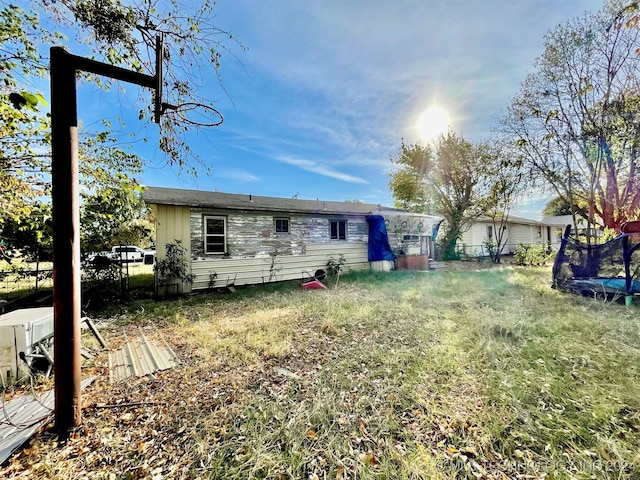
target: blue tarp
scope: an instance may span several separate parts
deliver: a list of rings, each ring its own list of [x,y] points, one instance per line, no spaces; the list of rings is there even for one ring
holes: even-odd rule
[[[435,243],[439,230],[440,227],[443,222],[443,220],[442,220],[435,225],[433,225],[432,232],[432,242],[434,242]]]
[[[393,261],[396,257],[390,245],[383,216],[379,215],[371,215],[366,217],[369,227],[368,250],[368,261],[380,261],[384,260]]]

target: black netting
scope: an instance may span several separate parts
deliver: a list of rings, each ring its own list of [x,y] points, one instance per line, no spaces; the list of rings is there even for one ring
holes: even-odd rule
[[[637,279],[640,272],[640,251],[636,250],[639,245],[637,236],[623,234],[608,242],[598,245],[587,245],[567,237],[564,238],[553,267],[553,282],[555,287],[565,290],[588,295],[603,294],[608,296],[619,294],[632,294],[640,291],[640,283]]]

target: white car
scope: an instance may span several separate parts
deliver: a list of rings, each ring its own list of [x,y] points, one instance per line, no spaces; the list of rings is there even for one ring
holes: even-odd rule
[[[155,250],[145,250],[136,246],[113,246],[112,252],[116,258],[124,262],[143,262],[146,264],[153,264],[155,261]]]

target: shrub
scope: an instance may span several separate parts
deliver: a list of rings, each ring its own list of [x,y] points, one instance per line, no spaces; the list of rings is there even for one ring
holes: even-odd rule
[[[337,259],[332,256],[330,256],[327,262],[327,267],[328,273],[332,276],[336,276],[342,273],[343,270],[346,263],[346,258],[345,260],[344,254],[340,253]]]
[[[189,273],[189,262],[186,256],[187,252],[186,248],[182,246],[181,241],[175,239],[175,243],[166,243],[166,255],[164,259],[157,261],[155,268],[159,280],[159,284],[164,286],[179,282],[192,284],[195,278],[194,274]]]
[[[552,256],[552,254],[548,253],[547,248],[543,243],[533,243],[531,244],[523,244],[518,246],[513,256],[514,262],[518,265],[528,266],[535,265],[541,265],[547,262]]]

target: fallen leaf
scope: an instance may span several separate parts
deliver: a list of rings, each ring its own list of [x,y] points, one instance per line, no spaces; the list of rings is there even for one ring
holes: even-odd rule
[[[310,440],[315,440],[317,439],[317,435],[314,429],[312,428],[308,428],[306,432],[306,437]]]
[[[124,422],[129,422],[133,420],[133,414],[129,412],[128,412],[126,413],[125,413],[120,416],[120,420]]]
[[[379,463],[375,457],[372,454],[368,453],[361,453],[359,456],[360,461],[366,464],[371,465],[375,465]]]

